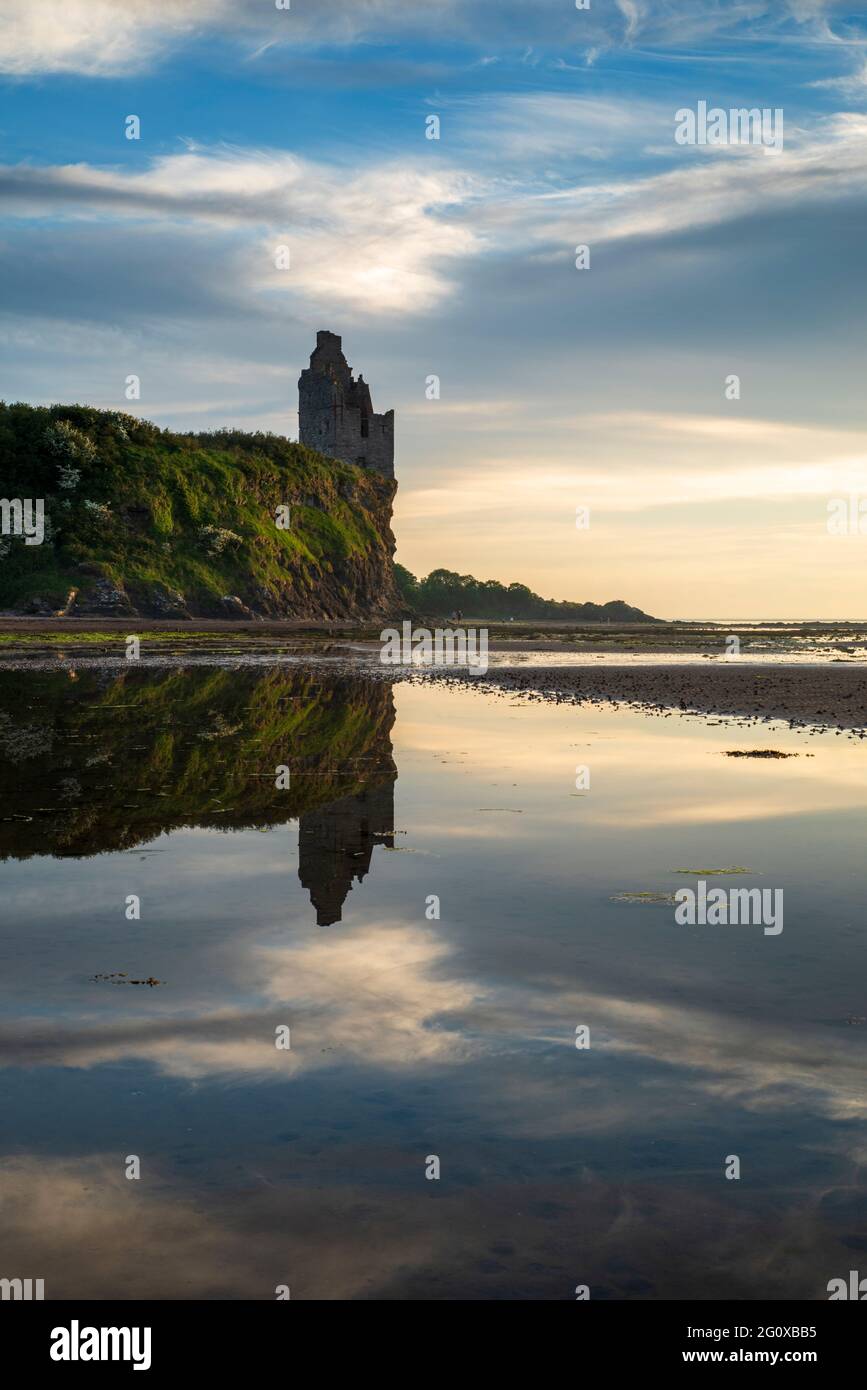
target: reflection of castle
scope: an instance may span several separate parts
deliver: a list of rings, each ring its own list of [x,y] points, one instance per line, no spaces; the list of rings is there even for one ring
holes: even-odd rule
[[[0,817],[0,860],[35,856],[80,857],[126,850],[190,825],[228,831],[285,824],[299,819],[299,876],[321,926],[340,921],[346,894],[369,873],[374,844],[394,848],[394,786],[397,776],[390,737],[396,714],[390,685],[346,676],[332,678],[279,668],[229,670],[204,666],[183,670],[143,668],[116,674],[85,670],[73,685],[55,673],[7,673],[0,682],[0,804],[10,812]],[[285,762],[291,766],[291,785],[279,786],[273,770]],[[135,791],[114,769],[135,766]]]
[[[370,869],[373,846],[379,844],[394,848],[394,777],[384,784],[344,798],[303,814],[299,822],[299,880],[308,891],[317,915],[317,925],[326,926],[340,921],[344,902],[355,878],[360,883]]]

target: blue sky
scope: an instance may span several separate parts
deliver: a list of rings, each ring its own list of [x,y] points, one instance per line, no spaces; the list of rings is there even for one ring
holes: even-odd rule
[[[168,427],[201,429],[230,424],[296,434],[297,378],[320,327],[342,333],[348,358],[373,386],[375,408],[397,410],[398,558],[419,574],[439,565],[506,581],[520,579],[549,596],[600,601],[620,597],[670,617],[867,617],[867,536],[827,534],[827,501],[866,493],[864,384],[867,155],[867,15],[829,0],[593,0],[585,12],[566,1],[295,1],[287,12],[266,0],[66,0],[5,0],[0,26],[2,396],[41,403],[72,400],[128,410],[123,383],[134,372],[143,382],[136,411]],[[703,101],[718,107],[782,108],[784,148],[678,146],[674,113]],[[590,530],[575,530],[575,506],[591,507]],[[590,245],[590,269],[575,269],[575,245]],[[440,140],[425,140],[425,118],[440,117]],[[124,120],[139,115],[141,139],[125,139]],[[290,246],[290,269],[275,268],[276,246]],[[426,400],[428,375],[441,377],[440,400]],[[726,399],[725,379],[740,376],[740,400]]]

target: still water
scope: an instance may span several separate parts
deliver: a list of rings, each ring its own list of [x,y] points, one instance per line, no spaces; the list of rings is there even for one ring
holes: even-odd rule
[[[867,1266],[867,989],[864,970],[867,747],[834,736],[522,701],[513,696],[285,669],[194,669],[0,674],[0,1049],[0,1276],[44,1278],[46,1298],[272,1299],[281,1284],[297,1299],[572,1299],[579,1284],[598,1299],[827,1297],[827,1280]],[[784,889],[785,930],[770,937],[758,926],[678,927],[668,895],[721,867],[707,884]],[[725,750],[772,746],[798,755],[781,761],[725,757]],[[589,789],[576,790],[577,766],[589,768]],[[575,1047],[577,1026],[589,1028],[590,1048]],[[740,1179],[725,1178],[731,1155],[740,1158]]]

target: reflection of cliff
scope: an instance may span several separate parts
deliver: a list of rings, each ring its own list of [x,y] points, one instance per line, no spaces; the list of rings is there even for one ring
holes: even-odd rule
[[[310,893],[311,902],[317,911],[317,925],[325,926],[341,920],[342,907],[354,879],[361,881],[369,870],[373,848],[377,843],[394,848],[394,790],[393,779],[385,784],[339,800],[323,808],[305,813],[299,823],[299,880]]]
[[[87,671],[73,681],[64,673],[0,673],[0,858],[77,857],[128,849],[174,829],[203,826],[225,830],[276,825],[299,817],[299,875],[323,925],[337,920],[352,882],[368,873],[374,844],[393,844],[393,785],[397,775],[390,738],[395,714],[389,686],[352,677],[325,678],[286,670],[191,668],[184,670],[131,669],[120,674]],[[275,770],[283,764],[290,768],[290,787],[275,786]]]

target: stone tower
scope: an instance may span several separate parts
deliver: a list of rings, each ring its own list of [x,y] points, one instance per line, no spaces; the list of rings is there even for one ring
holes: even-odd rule
[[[309,367],[303,370],[299,379],[299,438],[301,443],[333,458],[377,470],[391,480],[394,476],[394,410],[379,415],[373,412],[369,387],[360,375],[355,379],[343,353],[341,337],[328,331],[318,331],[316,347],[311,355]]]

